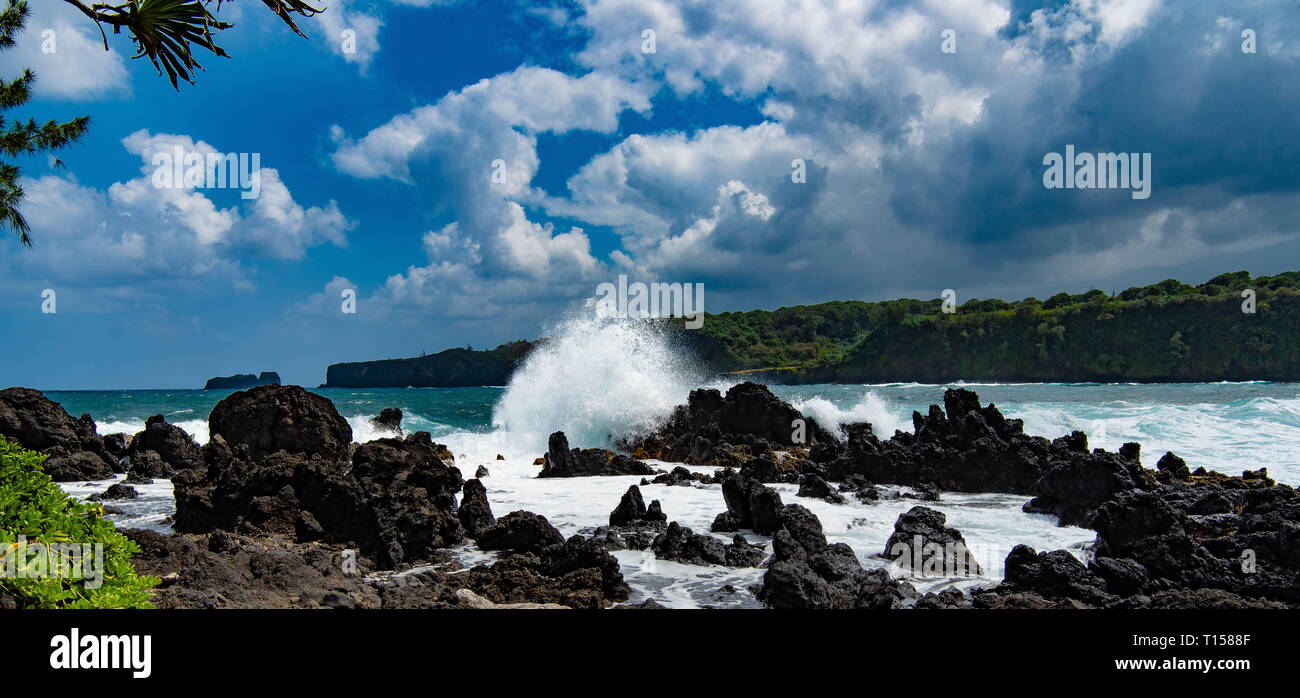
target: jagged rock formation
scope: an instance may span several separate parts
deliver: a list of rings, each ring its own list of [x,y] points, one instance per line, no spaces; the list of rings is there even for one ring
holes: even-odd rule
[[[118,458],[107,447],[104,439],[97,434],[95,423],[87,413],[75,420],[58,404],[33,389],[16,387],[0,390],[0,435],[9,437],[25,448],[50,455],[42,466],[45,472],[57,482],[96,480],[106,479],[123,470]]]
[[[654,474],[654,470],[646,464],[610,450],[590,448],[586,449],[570,448],[564,432],[555,432],[548,438],[548,450],[545,456],[542,470],[538,477],[548,478],[559,477],[573,477],[607,475],[647,475]]]
[[[154,415],[147,420],[145,430],[135,435],[131,440],[125,455],[129,464],[129,472],[140,478],[163,478],[170,477],[180,470],[191,469],[202,470],[205,466],[200,447],[186,431],[167,423],[163,415]]]

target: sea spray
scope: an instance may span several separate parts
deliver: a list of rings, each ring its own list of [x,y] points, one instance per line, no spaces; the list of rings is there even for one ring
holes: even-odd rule
[[[493,413],[493,426],[544,450],[548,434],[563,430],[574,447],[611,446],[617,438],[653,429],[670,415],[675,406],[685,403],[690,391],[707,381],[697,365],[673,345],[672,332],[659,323],[599,314],[592,300],[572,312],[548,332],[548,339],[532,352],[514,374]]]
[[[804,399],[791,399],[791,405],[806,416],[811,418],[834,435],[840,436],[844,426],[855,423],[866,422],[871,424],[875,434],[884,440],[892,436],[896,430],[903,428],[904,422],[875,391],[868,391],[860,400],[848,407],[840,407],[825,397],[815,396]]]
[[[144,430],[147,419],[125,419],[123,420],[107,420],[96,424],[96,432],[101,436],[116,433],[125,433],[129,441],[132,436]],[[180,428],[192,437],[200,445],[206,444],[210,437],[207,419],[190,419],[173,421],[173,417],[165,417],[169,423]]]

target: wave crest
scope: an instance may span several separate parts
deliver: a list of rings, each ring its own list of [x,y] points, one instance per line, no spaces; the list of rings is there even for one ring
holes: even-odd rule
[[[691,389],[704,383],[703,372],[674,345],[674,331],[654,322],[601,315],[591,300],[571,313],[549,331],[548,336],[518,367],[493,411],[493,427],[543,447],[550,432],[564,431],[573,447],[611,446],[618,438],[651,430],[663,422],[677,405],[685,403]]]

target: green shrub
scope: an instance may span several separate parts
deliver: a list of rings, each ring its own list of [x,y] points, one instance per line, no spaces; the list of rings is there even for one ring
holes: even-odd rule
[[[66,494],[43,472],[41,465],[47,456],[24,449],[10,440],[0,437],[0,595],[12,596],[20,608],[152,608],[149,590],[160,582],[157,578],[137,575],[130,563],[131,556],[140,550],[136,544],[118,532],[111,523],[103,518],[103,508],[99,504],[78,502]],[[7,573],[11,561],[14,569],[34,570],[35,555],[18,555],[20,537],[25,540],[29,553],[36,544],[102,544],[102,579],[96,574],[83,579],[68,578],[79,574],[24,579]]]

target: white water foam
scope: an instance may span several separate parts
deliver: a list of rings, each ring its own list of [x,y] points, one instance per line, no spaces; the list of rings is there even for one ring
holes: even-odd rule
[[[121,513],[108,514],[105,518],[120,528],[138,528],[170,533],[172,520],[176,508],[171,480],[164,478],[155,478],[151,484],[131,484],[139,496],[134,499],[108,500],[100,503]],[[67,482],[58,483],[61,489],[78,500],[86,500],[89,496],[102,493],[112,484],[126,484],[126,474],[117,474],[111,478],[97,481]]]
[[[1126,441],[1141,443],[1143,464],[1151,469],[1166,451],[1171,451],[1184,459],[1191,468],[1203,467],[1232,475],[1266,466],[1272,479],[1294,485],[1300,484],[1300,465],[1296,455],[1300,450],[1300,400],[1260,397],[1223,404],[1172,405],[1134,404],[1116,401],[1093,406],[1070,403],[1038,403],[1004,408],[1007,414],[1025,418],[1025,432],[1053,438],[1077,429],[1088,434],[1090,446],[1115,451]]]
[[[546,343],[535,349],[514,374],[493,412],[493,426],[535,449],[545,447],[548,434],[563,430],[573,447],[609,446],[618,437],[652,429],[668,417],[675,406],[685,403],[690,391],[705,382],[696,366],[672,345],[670,335],[643,321],[598,316],[590,302],[553,328]]]
[[[867,504],[850,497],[847,504],[831,504],[818,499],[796,496],[797,484],[771,484],[786,503],[800,503],[819,517],[829,541],[849,544],[865,568],[888,568],[895,577],[904,571],[880,557],[899,515],[919,504],[944,512],[950,525],[961,531],[984,571],[976,577],[911,579],[921,591],[933,591],[952,585],[963,587],[996,584],[1002,577],[1004,559],[1014,545],[1024,543],[1041,551],[1067,548],[1078,549],[1096,538],[1093,532],[1075,527],[1059,527],[1055,517],[1022,513],[1021,508],[1029,498],[1017,495],[944,493],[938,503],[896,498]],[[604,524],[627,488],[640,482],[641,476],[625,476],[537,479],[539,468],[528,461],[460,461],[456,465],[464,472],[471,472],[479,465],[487,465],[491,473],[482,479],[494,514],[499,517],[520,509],[542,514],[567,537]],[[765,568],[729,568],[713,565],[687,565],[655,559],[652,553],[630,550],[614,552],[626,581],[634,589],[632,603],[651,597],[670,607],[740,607],[760,605],[747,588],[762,581]],[[640,486],[645,501],[659,500],[669,519],[698,532],[730,542],[734,534],[716,534],[708,531],[715,516],[726,508],[720,485],[675,486],[652,484]],[[457,551],[462,563],[471,564],[489,559],[476,550]],[[771,538],[744,531],[746,540],[764,545],[771,553]],[[718,468],[703,466],[683,466],[695,472],[712,473]],[[650,461],[652,466],[668,470],[680,464]]]
[[[96,431],[100,436],[117,433],[125,433],[129,441],[132,436],[145,430],[146,422],[142,420],[103,421],[96,425]],[[168,422],[182,429],[192,437],[201,445],[206,444],[210,437],[207,419],[196,419],[177,421],[168,420]]]
[[[910,430],[910,422],[905,423],[875,391],[867,391],[860,401],[843,409],[830,400],[820,396],[794,401],[790,404],[806,416],[815,420],[819,425],[833,433],[839,433],[846,425],[864,422],[871,423],[873,433],[886,440],[905,425]]]

